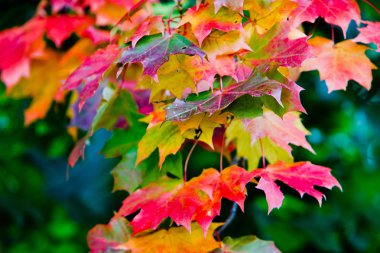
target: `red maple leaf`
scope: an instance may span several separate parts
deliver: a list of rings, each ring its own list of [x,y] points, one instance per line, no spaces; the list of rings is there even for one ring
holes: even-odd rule
[[[380,52],[380,22],[363,21],[361,22],[367,26],[357,29],[361,32],[360,33],[357,37],[352,40],[355,42],[362,42],[367,44],[372,43],[374,43],[377,47],[377,52]]]
[[[252,171],[255,177],[259,176],[261,177],[256,188],[263,190],[265,193],[268,205],[268,213],[270,213],[273,208],[279,208],[282,204],[284,196],[279,187],[275,182],[277,180],[281,181],[299,192],[301,197],[306,193],[317,199],[320,205],[322,204],[322,198],[325,197],[322,193],[314,188],[314,186],[324,187],[330,189],[335,186],[342,190],[342,189],[339,183],[330,173],[330,168],[312,164],[309,162],[299,162],[291,164],[286,164],[282,162],[278,162],[270,165],[263,169],[259,169]]]
[[[80,95],[79,110],[82,108],[87,99],[95,93],[99,86],[99,82],[102,78],[104,73],[110,66],[114,61],[119,54],[121,50],[115,45],[111,45],[97,51],[92,55],[86,58],[82,65],[77,68],[68,78],[65,83],[62,89],[69,90],[73,90],[79,88],[82,83],[83,87],[80,91]]]
[[[74,32],[81,35],[84,30],[94,23],[94,19],[84,16],[79,16],[59,15],[55,15],[46,18],[46,28],[47,36],[54,41],[57,47],[60,47],[65,40]]]
[[[355,0],[297,0],[298,7],[292,14],[295,25],[300,25],[303,21],[313,22],[319,17],[325,18],[325,21],[331,24],[337,25],[341,27],[344,33],[346,32],[348,27],[351,20],[353,20],[357,23],[359,23],[361,19],[359,7]]]
[[[139,210],[141,211],[134,217],[131,223],[134,233],[140,232],[150,228],[156,229],[163,219],[170,217],[176,224],[185,226],[189,231],[191,228],[191,221],[194,220],[200,224],[205,234],[215,216],[219,214],[221,206],[221,198],[225,198],[238,203],[243,211],[245,196],[245,185],[252,179],[253,175],[242,168],[237,166],[232,166],[227,168],[220,173],[214,169],[210,169],[204,170],[200,176],[196,177],[185,183],[179,180],[164,178],[157,182],[151,184],[133,193],[124,200],[123,204],[117,215],[125,216],[129,215]]]
[[[42,38],[45,26],[45,21],[39,18],[35,18],[28,21],[25,25],[5,30],[0,33],[0,60],[1,80],[9,87],[11,87],[19,81],[21,77],[29,77],[30,71],[30,62],[32,58],[36,58],[43,55],[44,45]]]

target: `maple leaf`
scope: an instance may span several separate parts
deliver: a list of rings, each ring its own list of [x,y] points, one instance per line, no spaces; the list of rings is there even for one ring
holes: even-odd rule
[[[211,60],[211,63],[219,76],[230,76],[233,78],[238,82],[242,81],[247,80],[252,73],[252,68],[245,64],[245,62],[235,55],[221,55],[223,56],[218,56],[214,59]]]
[[[85,101],[87,102],[85,103],[80,111],[78,110],[79,106],[79,101],[75,93],[71,98],[72,104],[70,109],[68,112],[70,118],[71,116],[70,125],[71,127],[75,127],[86,131],[90,130],[91,126],[92,126],[92,122],[95,117],[97,113],[98,108],[102,101],[103,95],[103,90],[99,89],[94,93],[94,95]]]
[[[298,5],[297,9],[292,13],[294,25],[296,26],[300,25],[303,21],[314,22],[318,17],[322,17],[327,22],[331,24],[337,25],[341,27],[344,33],[346,32],[348,27],[351,20],[353,20],[357,23],[360,23],[361,18],[360,14],[360,10],[358,5],[355,0],[335,0],[333,1],[329,0],[297,0],[296,2]]]
[[[358,29],[360,32],[358,36],[352,40],[355,42],[360,42],[368,44],[370,43],[374,43],[377,47],[377,52],[380,52],[380,22],[363,21],[361,22],[367,26],[359,28]]]
[[[184,227],[173,227],[168,230],[162,230],[152,233],[134,237],[119,247],[122,250],[130,250],[134,253],[142,253],[146,252],[155,253],[160,253],[164,252],[169,253],[186,252],[186,253],[209,252],[219,247],[219,243],[214,239],[212,231],[213,231],[218,227],[222,225],[222,223],[212,223],[210,226],[210,230],[205,237],[203,234],[200,226],[194,223],[191,226],[192,233],[190,234]]]
[[[196,92],[196,86],[199,82],[204,81],[208,87],[212,86],[213,80],[214,80],[215,72],[211,64],[205,59],[201,60],[198,56],[178,55],[171,55],[168,62],[164,63],[158,70],[157,74],[158,78],[158,82],[153,84],[151,89],[152,89],[151,97],[154,97],[154,95],[163,90],[169,90],[172,94],[178,98],[182,98],[183,94],[186,89],[190,89],[194,92]]]
[[[104,73],[110,66],[119,54],[120,50],[118,46],[110,44],[105,48],[97,50],[94,54],[85,59],[81,66],[78,67],[67,79],[65,83],[62,88],[62,90],[73,90],[78,89],[83,82],[83,86],[80,90],[79,105],[79,111],[81,109],[88,98],[94,95],[99,86],[99,82],[102,78]]]
[[[245,39],[242,32],[238,31],[232,31],[227,33],[220,31],[216,30],[211,33],[204,41],[202,45],[202,49],[206,52],[208,59],[211,61],[217,57],[217,56],[224,55],[232,54],[251,51],[251,48],[246,44]]]
[[[114,129],[112,137],[106,142],[102,149],[101,153],[105,155],[105,157],[110,158],[117,157],[122,155],[128,152],[132,149],[137,146],[139,142],[145,133],[145,129],[146,125],[142,123],[138,124],[135,124],[130,128],[126,130],[124,129]]]
[[[252,236],[248,235],[250,236],[245,236],[237,238],[226,237],[223,239],[223,243],[222,248],[221,250],[216,251],[216,253],[220,252],[221,253],[245,253],[249,252],[272,253],[280,253],[280,252],[276,247],[273,242],[269,241],[266,241],[259,239],[255,236]]]
[[[298,191],[301,196],[306,193],[317,199],[321,206],[322,202],[323,194],[314,188],[314,186],[324,187],[330,189],[335,186],[342,190],[341,186],[338,182],[330,173],[330,168],[312,164],[309,162],[299,162],[291,164],[286,164],[282,162],[277,162],[277,163],[269,165],[264,169],[258,169],[251,172],[256,176],[254,177],[260,176],[260,180],[256,188],[263,190],[265,193],[268,204],[268,213],[270,213],[273,208],[278,208],[281,206],[284,197],[279,187],[274,180],[278,180]]]
[[[40,18],[38,17],[32,19],[22,26],[6,30],[0,33],[0,58],[5,60],[0,60],[0,68],[2,71],[2,79],[8,87],[14,86],[20,79],[22,77],[28,78],[30,74],[30,61],[34,58],[43,58],[45,45],[43,39],[43,35],[46,31],[48,37],[52,39],[59,48],[63,41],[69,37],[74,32],[80,34],[91,25],[93,19],[82,16],[55,15],[53,16]]]
[[[133,127],[133,125],[137,119],[142,117],[138,112],[138,109],[134,99],[133,98],[131,93],[125,90],[120,89],[114,90],[106,86],[104,93],[102,102],[98,108],[95,116],[92,121],[91,131],[95,131],[101,128],[106,128],[104,129],[110,130],[121,120],[127,121],[129,127]]]
[[[137,157],[136,164],[138,164],[143,160],[147,158],[158,147],[160,157],[159,162],[159,166],[161,167],[164,161],[166,156],[170,154],[175,154],[180,148],[185,139],[181,134],[179,128],[171,122],[166,122],[161,125],[157,125],[147,130],[146,134],[142,138],[138,145],[138,152]],[[170,138],[170,142],[166,141]]]
[[[207,115],[207,113],[197,114],[185,121],[179,121],[173,123],[180,128],[181,134],[188,139],[195,139],[203,142],[209,145],[213,150],[214,148],[213,143],[213,139],[214,129],[223,125],[227,125],[229,122],[232,116],[229,112],[225,113],[215,113],[210,116]]]
[[[194,7],[188,10],[183,17],[179,25],[182,25],[186,23],[190,23],[193,32],[198,41],[199,45],[202,45],[203,40],[210,34],[213,29],[221,30],[222,31],[227,32],[235,30],[243,30],[242,23],[242,17],[237,13],[231,10],[232,9],[223,8],[219,10],[215,13],[214,9],[212,4],[206,3],[207,4],[202,4],[198,7]]]
[[[283,104],[287,111],[299,111],[301,112],[306,113],[306,111],[302,105],[300,98],[300,92],[304,90],[304,89],[295,83],[294,81],[287,79],[286,85],[286,89],[283,89],[282,95],[281,99],[282,99]]]
[[[325,80],[329,92],[342,89],[346,90],[347,82],[352,79],[367,89],[370,89],[372,80],[372,75],[371,70],[376,68],[364,53],[369,47],[357,44],[351,40],[347,40],[334,44],[334,42],[328,39],[320,37],[316,37],[308,41],[312,47],[314,56],[316,57],[305,60],[302,65],[301,71],[317,70],[319,71],[321,80]]]
[[[25,25],[5,30],[0,32],[0,62],[1,78],[7,87],[12,87],[23,77],[29,77],[30,73],[30,62],[32,58],[38,58],[42,56],[44,51],[44,43],[42,39],[43,33],[44,33],[45,21],[39,18],[35,18],[28,21]]]
[[[297,39],[293,40],[279,36],[274,38],[264,47],[257,51],[248,53],[245,57],[245,59],[250,61],[254,65],[266,64],[274,62],[279,64],[283,66],[292,67],[299,67],[304,60],[309,58],[312,56],[311,52],[310,47],[307,42],[307,37]]]
[[[98,29],[93,26],[90,26],[81,33],[81,36],[84,38],[88,38],[96,45],[102,44],[104,43],[108,43],[113,40],[111,38],[110,40],[110,35],[109,31]]]
[[[244,9],[248,10],[250,15],[250,19],[252,22],[247,24],[255,28],[254,30],[259,34],[263,34],[265,33],[278,23],[283,21],[290,16],[292,12],[297,6],[295,2],[291,0],[275,0],[271,1],[244,1]],[[282,22],[281,26],[285,26]]]
[[[191,221],[194,220],[200,224],[205,235],[211,222],[215,216],[219,214],[221,206],[221,198],[226,198],[239,204],[242,210],[244,206],[245,192],[245,185],[251,180],[254,175],[235,165],[225,169],[220,173],[214,169],[210,169],[204,170],[200,176],[191,179],[190,181],[183,183],[183,181],[165,178],[150,184],[145,187],[140,189],[133,193],[125,199],[117,215],[126,216],[135,212],[140,209],[140,211],[134,218],[131,223],[134,233],[140,232],[150,228],[155,229],[163,219],[170,217],[176,224],[185,226],[190,232],[191,226]]]
[[[87,1],[86,5],[89,5],[91,10],[96,16],[96,25],[101,26],[114,25],[118,23],[118,21],[124,17],[126,13],[131,13],[134,8],[136,4],[137,6],[140,2],[143,3],[147,2],[146,0],[142,1],[138,0],[121,0],[123,1],[117,0],[90,0],[92,1]]]
[[[83,10],[85,3],[82,2],[84,1],[72,0],[51,0],[50,2],[52,10],[53,13],[57,13],[62,10],[66,8],[69,8],[73,10],[78,13],[83,14]],[[85,0],[84,2],[86,2]]]
[[[80,158],[84,159],[84,151],[88,140],[90,136],[91,135],[86,135],[78,141],[77,142],[71,152],[68,159],[68,165],[69,163],[70,167],[74,167],[77,162],[79,159]]]
[[[275,163],[278,161],[283,161],[287,163],[293,163],[293,158],[290,153],[285,150],[281,147],[275,144],[272,140],[267,137],[263,137],[252,143],[250,133],[245,129],[244,125],[241,120],[234,119],[231,123],[226,130],[226,142],[229,143],[234,142],[236,146],[237,157],[247,159],[248,163],[248,170],[251,171],[257,168],[261,157],[265,156],[266,161],[267,159],[269,163]]]
[[[207,112],[211,115],[216,111],[224,108],[231,104],[236,99],[247,94],[254,97],[259,97],[266,94],[273,96],[281,105],[281,96],[282,84],[274,80],[269,79],[266,77],[259,74],[253,74],[249,79],[243,82],[236,83],[227,87],[222,90],[215,90],[208,98],[197,101],[183,101],[177,100],[164,109],[167,111],[166,120],[182,121],[187,119],[191,116],[198,113]]]
[[[183,36],[178,34],[171,35],[173,36],[165,35],[166,36],[156,35],[146,36],[139,40],[139,41],[134,48],[129,47],[122,51],[121,55],[117,61],[123,64],[130,63],[134,63],[141,62],[144,68],[143,74],[149,75],[157,80],[157,71],[161,66],[163,64],[169,60],[169,56],[178,54],[197,55],[202,58],[205,58],[205,53]]]
[[[62,82],[75,68],[79,63],[93,48],[90,42],[81,40],[67,52],[65,55],[57,53],[51,50],[46,50],[43,58],[33,60],[31,67],[29,79],[24,78],[15,86],[8,90],[8,95],[15,98],[32,97],[32,102],[25,112],[25,125],[28,125],[37,119],[43,118],[49,110],[51,104],[54,100],[61,101],[64,99],[64,93],[59,92]],[[83,50],[84,46],[88,50]]]
[[[243,0],[213,0],[215,8],[215,13],[223,6],[235,11],[236,11],[242,14],[243,12]]]
[[[250,133],[251,137],[251,146],[260,138],[267,137],[275,143],[291,154],[291,148],[289,145],[289,143],[303,147],[314,153],[314,151],[310,145],[307,141],[305,137],[309,133],[304,127],[301,122],[299,117],[299,113],[295,112],[289,112],[283,115],[283,119],[271,111],[266,109],[265,108],[263,115],[259,117],[252,119],[243,119],[242,121],[246,130]]]
[[[90,249],[90,253],[109,252],[113,252],[120,251],[116,248],[118,247],[131,239],[132,231],[131,233],[131,228],[128,224],[127,220],[123,217],[113,217],[109,223],[104,225],[102,224],[94,226],[88,233],[87,238],[88,245]]]
[[[147,128],[148,129],[158,124],[160,124],[165,121],[166,113],[166,111],[162,109],[157,109],[159,110],[155,110],[150,113],[148,113],[150,114],[139,121],[147,123],[149,124]]]
[[[63,41],[67,39],[74,32],[81,35],[84,30],[95,22],[90,18],[85,16],[80,16],[58,15],[53,15],[55,16],[50,16],[46,18],[46,28],[47,36],[54,42],[57,47],[61,47]]]
[[[147,35],[158,33],[160,33],[164,36],[164,29],[165,29],[162,17],[158,16],[153,16],[155,17],[149,17],[141,23],[139,25],[132,35],[129,39],[132,43],[132,47],[135,47],[138,41],[143,37]]]
[[[125,190],[131,193],[135,191],[138,187],[143,186],[155,181],[169,173],[179,178],[183,178],[182,165],[182,157],[180,153],[173,155],[168,156],[162,166],[162,168],[158,168],[157,161],[157,157],[151,157],[138,164],[137,166],[135,165],[137,154],[137,150],[135,146],[126,152],[123,156],[121,161],[112,169],[111,173],[114,179],[114,184],[113,191],[120,190]]]

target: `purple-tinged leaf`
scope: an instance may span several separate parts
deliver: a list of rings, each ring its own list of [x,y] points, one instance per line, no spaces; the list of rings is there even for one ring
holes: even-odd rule
[[[120,57],[117,61],[123,64],[130,63],[136,63],[141,62],[144,68],[143,74],[145,74],[157,79],[157,71],[163,64],[169,60],[169,56],[178,54],[197,55],[203,59],[206,55],[203,51],[187,39],[181,35],[175,34],[171,36],[167,35],[163,36],[160,34],[150,36],[146,36],[139,40],[139,41],[135,47],[129,47],[125,49],[122,53]]]
[[[216,90],[206,99],[198,101],[188,101],[188,102],[177,100],[172,104],[166,108],[166,120],[173,121],[183,121],[195,114],[198,114],[204,112],[208,112],[210,115],[217,111],[225,108],[238,98],[247,94],[253,97],[260,97],[264,95],[270,95],[274,97],[280,105],[281,103],[281,93],[283,86],[280,82],[273,80],[258,74],[256,74],[245,81],[236,83],[221,90]]]

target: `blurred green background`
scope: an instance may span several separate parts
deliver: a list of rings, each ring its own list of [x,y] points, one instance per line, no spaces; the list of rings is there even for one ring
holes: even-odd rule
[[[380,252],[380,75],[379,71],[373,71],[374,79],[370,92],[351,81],[346,91],[335,91],[328,95],[325,83],[319,83],[318,72],[303,73],[298,83],[307,90],[300,94],[308,115],[303,115],[303,123],[313,133],[308,139],[318,155],[314,155],[305,150],[295,147],[294,155],[298,161],[309,160],[315,163],[333,168],[332,172],[343,186],[343,193],[336,188],[331,191],[323,189],[327,199],[320,208],[315,200],[307,196],[301,200],[296,192],[283,186],[286,197],[280,210],[275,209],[268,217],[264,193],[250,186],[244,215],[239,209],[233,222],[222,235],[238,236],[248,234],[255,234],[262,239],[273,240],[282,252]],[[65,129],[69,121],[65,116],[66,105],[53,105],[46,119],[38,121],[27,128],[23,127],[23,112],[30,100],[11,100],[5,96],[5,87],[1,82],[0,87],[0,182],[0,252],[58,253],[75,252],[87,252],[86,233],[95,224],[107,222],[127,194],[120,192],[112,193],[112,178],[109,172],[117,161],[103,158],[98,152],[110,134],[104,131],[96,133],[85,153],[85,160],[69,171],[69,180],[66,179],[67,157],[74,143]],[[0,4],[0,30],[22,24],[32,16],[38,1],[22,1],[2,0]],[[198,147],[192,156],[190,167],[199,169],[218,165],[218,155],[207,153]],[[365,20],[380,20],[379,15],[367,4],[359,2]],[[320,21],[317,30],[329,38],[331,33],[331,26]],[[380,67],[380,53],[367,52],[374,64]],[[220,220],[224,220],[228,215],[231,204],[225,201]],[[338,41],[342,39],[342,32],[336,28],[335,37]],[[348,34],[348,39],[356,36],[353,25]],[[314,26],[305,25],[306,32]]]

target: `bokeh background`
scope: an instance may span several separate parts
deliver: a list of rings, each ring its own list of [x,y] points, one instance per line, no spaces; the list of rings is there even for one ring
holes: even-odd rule
[[[305,88],[300,97],[309,115],[303,115],[303,122],[312,134],[308,139],[318,155],[294,146],[296,161],[309,160],[314,163],[330,167],[343,187],[343,193],[336,188],[331,191],[323,189],[327,199],[320,208],[315,200],[307,196],[301,200],[296,192],[284,186],[286,196],[282,207],[267,216],[267,206],[263,192],[250,187],[244,215],[239,209],[233,222],[221,236],[228,234],[235,237],[248,234],[255,234],[262,239],[273,240],[282,252],[380,252],[380,73],[375,69],[372,89],[368,91],[351,80],[346,91],[335,91],[329,94],[324,83],[320,82],[317,71],[302,74],[298,83]],[[25,128],[23,124],[23,111],[31,101],[26,99],[13,100],[6,97],[4,83],[0,84],[0,252],[19,253],[49,253],[87,252],[86,233],[95,224],[106,223],[127,193],[119,192],[112,193],[112,179],[110,171],[118,160],[104,159],[98,152],[111,133],[100,131],[95,134],[86,150],[85,159],[72,169],[67,169],[67,157],[74,144],[66,129],[69,120],[65,115],[67,104],[54,104],[45,120],[40,120]],[[32,16],[39,0],[0,0],[0,30],[22,24]],[[218,165],[219,158],[217,154],[208,153],[198,147],[193,154],[189,167],[197,170]],[[358,1],[362,10],[364,20],[380,20],[380,15],[364,2]],[[331,26],[320,20],[316,31],[326,37],[331,37]],[[367,51],[368,55],[378,68],[380,64],[380,53]],[[231,204],[225,201],[220,220],[224,220],[228,215]],[[351,25],[347,38],[356,37],[355,25]],[[343,39],[341,30],[335,28],[336,41]],[[314,25],[306,24],[305,30],[315,29]],[[379,1],[371,1],[379,8]]]

